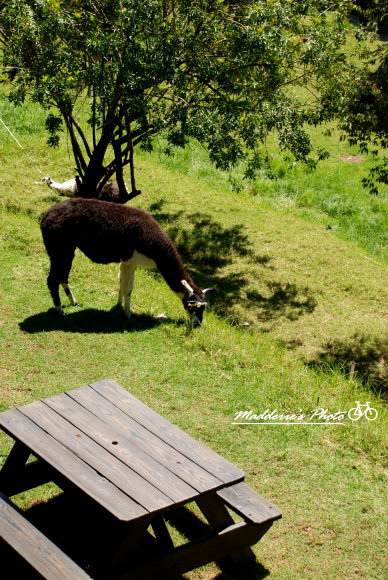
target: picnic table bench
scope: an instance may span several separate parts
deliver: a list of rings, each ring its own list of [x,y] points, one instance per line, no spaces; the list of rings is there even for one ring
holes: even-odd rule
[[[79,566],[48,538],[23,516],[23,515],[8,499],[4,494],[0,493],[0,525],[1,535],[5,541],[27,560],[41,575],[52,580],[85,580],[91,578]]]
[[[85,578],[89,576],[50,539],[46,537],[11,504],[9,497],[50,481],[57,483],[63,490],[74,490],[91,500],[120,525],[121,534],[109,558],[109,564],[92,577],[123,579],[130,578],[152,579],[173,577],[210,562],[227,557],[237,560],[253,557],[251,548],[282,514],[277,508],[243,483],[244,472],[158,414],[113,381],[106,379],[98,382],[11,410],[0,413],[0,426],[15,442],[0,472],[0,536],[45,578]],[[175,546],[165,521],[177,506],[184,506],[194,501],[207,522],[207,533],[203,537]],[[148,529],[152,530],[153,551],[141,556],[141,547]]]

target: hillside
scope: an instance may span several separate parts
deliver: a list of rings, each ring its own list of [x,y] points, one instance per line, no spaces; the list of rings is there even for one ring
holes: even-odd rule
[[[249,578],[261,578],[268,571],[273,578],[383,578],[384,561],[384,445],[386,441],[386,415],[381,391],[384,384],[384,310],[386,306],[386,270],[377,257],[368,253],[359,243],[343,240],[322,221],[308,221],[286,206],[272,204],[267,198],[245,192],[235,195],[229,189],[166,167],[162,160],[142,154],[137,163],[138,185],[143,192],[133,203],[151,212],[175,239],[185,263],[198,284],[218,287],[202,329],[191,331],[182,308],[158,274],[138,272],[132,301],[135,317],[128,325],[117,306],[117,265],[97,266],[78,253],[70,280],[82,309],[66,308],[68,315],[61,320],[53,310],[46,284],[48,263],[37,224],[42,213],[59,198],[45,186],[34,184],[40,176],[8,136],[1,135],[0,230],[2,284],[0,288],[0,333],[2,346],[0,410],[3,410],[110,376],[143,401],[245,470],[247,483],[281,508],[284,516],[255,548],[259,564],[251,568]],[[342,425],[232,425],[237,411],[275,409],[281,412],[309,412],[317,407],[333,412],[352,409],[356,401],[369,402],[379,413],[377,421],[346,422]],[[58,151],[47,150],[39,113],[29,113],[31,121],[13,118],[23,141],[45,172],[59,181],[72,177],[72,166],[65,143]],[[23,508],[57,493],[56,487],[51,486],[21,495],[18,501]],[[220,571],[213,565],[187,575],[191,579],[216,577]],[[4,435],[0,440],[3,459],[9,449],[10,441]]]

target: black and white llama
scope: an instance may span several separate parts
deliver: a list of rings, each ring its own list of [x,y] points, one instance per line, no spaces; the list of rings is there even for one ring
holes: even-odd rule
[[[62,286],[72,305],[78,305],[68,283],[69,275],[76,248],[80,249],[93,262],[104,264],[115,262],[120,263],[119,294],[119,302],[123,307],[128,318],[131,316],[130,303],[136,267],[158,268],[168,285],[181,300],[194,325],[201,326],[206,304],[205,296],[211,289],[201,289],[195,285],[187,272],[173,243],[155,219],[143,210],[94,199],[74,198],[56,204],[47,211],[40,222],[44,242],[51,264],[47,282],[55,307],[63,315],[58,286]]]

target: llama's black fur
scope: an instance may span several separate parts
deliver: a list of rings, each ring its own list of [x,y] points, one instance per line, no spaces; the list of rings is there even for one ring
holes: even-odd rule
[[[88,258],[97,263],[126,262],[137,252],[152,260],[172,290],[180,296],[186,309],[190,311],[188,303],[196,301],[198,310],[202,303],[201,319],[205,304],[204,296],[205,292],[195,285],[187,272],[173,243],[155,219],[143,210],[94,199],[74,198],[56,204],[47,211],[40,222],[44,243],[51,262],[50,272],[47,281],[55,306],[60,309],[59,284],[68,285],[68,279],[76,248],[80,249]],[[186,290],[186,285],[182,286],[182,280],[186,282],[193,291]],[[66,287],[66,294],[72,294]]]
[[[93,191],[93,195],[87,195],[82,188],[82,184],[81,180],[77,177],[76,179],[77,189],[75,196],[79,196],[88,199],[94,198],[99,200],[108,201],[121,204],[124,204],[128,201],[134,196],[128,192],[123,195],[120,191],[119,186],[117,182],[107,182],[98,193]]]

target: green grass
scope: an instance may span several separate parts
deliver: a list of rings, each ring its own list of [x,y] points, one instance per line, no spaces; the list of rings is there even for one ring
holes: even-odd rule
[[[363,194],[359,182],[362,164],[349,166],[337,158],[311,175],[299,168],[271,183],[263,180],[237,195],[230,191],[226,177],[211,169],[195,149],[173,163],[157,153],[137,158],[138,185],[144,193],[133,201],[153,213],[174,238],[196,282],[219,288],[202,329],[190,330],[181,306],[157,274],[138,271],[133,298],[134,319],[128,324],[117,306],[117,265],[97,266],[78,253],[73,266],[71,284],[82,309],[68,307],[66,318],[56,317],[46,286],[48,263],[39,232],[38,218],[57,199],[47,187],[33,184],[40,176],[9,136],[1,132],[0,233],[2,283],[0,287],[0,333],[2,348],[0,410],[4,410],[106,377],[113,378],[147,404],[245,470],[247,483],[283,510],[283,516],[255,548],[258,560],[274,579],[309,578],[382,578],[385,559],[384,528],[385,488],[384,469],[387,417],[381,392],[384,382],[386,276],[378,227],[370,228],[371,240],[341,223],[339,204],[358,206],[358,223],[374,213],[379,224],[383,210],[379,200]],[[353,408],[355,401],[368,402],[379,411],[379,419],[336,426],[231,425],[239,410],[299,412],[321,407],[333,412]],[[65,142],[57,151],[47,150],[42,126],[44,117],[36,108],[7,109],[7,122],[46,173],[61,181],[74,174]],[[54,485],[23,493],[16,499],[23,508],[58,492]],[[214,564],[186,575],[192,579],[216,577],[218,568]],[[317,203],[315,197],[330,206],[329,195],[337,199],[336,217]],[[10,448],[9,438],[1,436],[1,455],[4,460]],[[281,184],[285,185],[295,193],[282,195]],[[260,577],[260,569],[252,569],[251,578]],[[155,317],[161,312],[168,318],[162,322]],[[355,374],[350,374],[351,362],[356,361]]]
[[[241,172],[237,169],[228,174],[217,170],[212,166],[204,149],[196,143],[192,143],[185,150],[177,149],[173,158],[163,154],[163,142],[157,143],[154,159],[162,163],[170,169],[205,182],[211,187],[232,190],[229,177],[255,199],[265,200],[273,207],[288,211],[309,221],[331,227],[336,234],[347,240],[357,242],[370,254],[384,261],[387,257],[388,212],[387,211],[388,187],[382,185],[378,196],[374,196],[362,187],[361,181],[368,173],[375,161],[373,156],[361,155],[357,149],[340,140],[340,132],[334,126],[310,130],[314,146],[326,149],[330,155],[328,159],[320,162],[315,171],[311,171],[302,164],[294,164],[289,160],[281,158],[275,147],[270,150],[273,160],[273,180],[263,174],[254,181],[247,182],[242,179]]]

